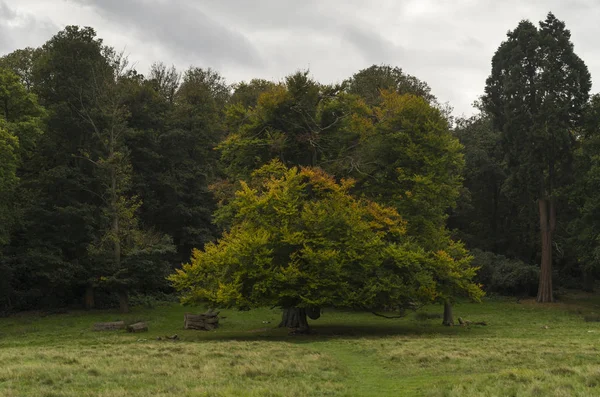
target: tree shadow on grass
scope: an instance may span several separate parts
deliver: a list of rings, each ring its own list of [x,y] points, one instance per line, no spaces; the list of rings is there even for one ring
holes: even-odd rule
[[[308,343],[331,340],[372,339],[394,337],[428,337],[439,336],[482,335],[488,332],[485,327],[476,326],[468,327],[447,327],[437,323],[427,323],[401,324],[390,322],[390,324],[344,324],[340,323],[330,324],[311,324],[311,333],[307,335],[291,335],[287,329],[273,327],[256,329],[245,331],[219,331],[208,334],[186,334],[182,336],[182,340],[193,342],[213,341],[217,342],[238,341],[262,341],[296,343]]]

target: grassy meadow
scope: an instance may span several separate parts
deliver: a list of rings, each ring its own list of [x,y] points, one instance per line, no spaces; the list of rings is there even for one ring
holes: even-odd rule
[[[600,396],[600,322],[593,321],[600,313],[600,300],[592,295],[565,295],[558,304],[538,305],[532,301],[488,300],[481,304],[464,303],[454,306],[455,317],[487,322],[489,326],[445,327],[432,315],[441,312],[440,306],[427,307],[420,315],[411,314],[402,319],[385,319],[368,314],[325,310],[320,320],[310,322],[315,333],[305,336],[289,336],[285,330],[275,328],[280,316],[279,310],[222,311],[221,328],[210,332],[183,330],[183,313],[204,310],[167,303],[153,308],[137,308],[125,316],[112,311],[76,312],[43,316],[39,313],[25,313],[0,320],[0,396],[111,396],[505,396]],[[146,320],[151,328],[147,333],[129,334],[124,331],[92,332],[93,322]],[[181,340],[165,340],[163,336],[177,334]]]

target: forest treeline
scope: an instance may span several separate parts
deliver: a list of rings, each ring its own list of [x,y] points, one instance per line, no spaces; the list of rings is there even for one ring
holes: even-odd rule
[[[91,27],[67,26],[39,48],[19,49],[0,58],[0,312],[78,305],[90,308],[118,305],[126,311],[131,294],[153,295],[173,292],[168,277],[197,250],[223,236],[237,216],[229,211],[241,189],[274,164],[317,168],[334,177],[329,189],[352,178],[351,194],[394,208],[403,219],[396,221],[422,252],[452,251],[457,262],[480,268],[475,279],[488,293],[536,295],[540,301],[550,301],[557,287],[593,289],[600,256],[600,96],[590,96],[591,78],[583,61],[577,56],[564,23],[551,14],[538,26],[523,20],[499,47],[474,117],[454,119],[448,105],[439,103],[427,83],[393,66],[373,65],[334,85],[315,81],[306,70],[293,73],[280,82],[257,79],[231,85],[216,70],[191,67],[183,72],[157,62],[143,75],[130,66],[126,56],[105,45]],[[305,168],[306,177],[320,179]]]

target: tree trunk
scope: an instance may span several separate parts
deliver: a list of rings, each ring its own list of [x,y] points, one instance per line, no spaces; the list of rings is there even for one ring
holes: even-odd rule
[[[586,292],[594,292],[594,288],[595,280],[593,272],[587,270],[583,272],[583,290]]]
[[[309,307],[305,309],[305,310],[308,317],[309,318],[313,320],[316,320],[320,318],[321,311],[320,307]]]
[[[540,199],[538,202],[540,217],[540,226],[542,246],[541,268],[537,299],[539,303],[553,302],[552,271],[552,240],[556,222],[554,201],[551,199]]]
[[[95,306],[94,286],[87,286],[85,291],[84,302],[84,306],[86,310],[90,310],[94,308]]]
[[[121,313],[128,313],[129,311],[129,299],[127,290],[119,290],[118,293],[119,302],[120,310]]]
[[[497,253],[499,249],[498,238],[498,221],[499,205],[500,189],[497,185],[494,177],[494,184],[492,204],[492,209],[493,207],[492,214],[491,226],[492,238],[492,248],[493,252]]]
[[[115,266],[118,272],[119,268],[120,270],[121,254],[120,234],[119,221],[118,197],[117,195],[117,180],[116,171],[113,165],[111,169],[111,202],[112,222],[111,231],[113,235],[114,242],[113,251]],[[111,148],[111,153],[109,158],[112,159],[114,155]]]
[[[115,165],[111,164],[110,174],[111,178],[111,201],[112,221],[111,230],[114,243],[113,248],[114,265],[117,272],[121,269],[121,255],[120,232],[117,187],[117,174]],[[128,291],[123,288],[117,292],[119,300],[120,313],[129,313],[129,302]],[[114,160],[114,150],[115,142],[114,137],[111,133],[110,142],[109,159]]]
[[[291,307],[293,308],[285,308],[282,315],[282,320],[278,327],[284,327],[292,329],[292,333],[304,334],[308,334],[310,332],[308,323],[307,318],[306,310],[303,308]]]
[[[453,326],[454,324],[452,306],[449,300],[444,301],[444,309],[443,320],[442,324],[446,326]]]

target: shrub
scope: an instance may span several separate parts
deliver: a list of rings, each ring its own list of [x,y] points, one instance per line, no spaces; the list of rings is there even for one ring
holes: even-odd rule
[[[506,295],[521,295],[526,294],[531,296],[536,295],[539,278],[539,269],[536,265],[532,265],[516,259],[512,259],[491,252],[475,249],[470,252],[474,256],[473,265],[481,268],[480,269],[477,276],[477,281],[482,284],[485,291],[495,293]]]

